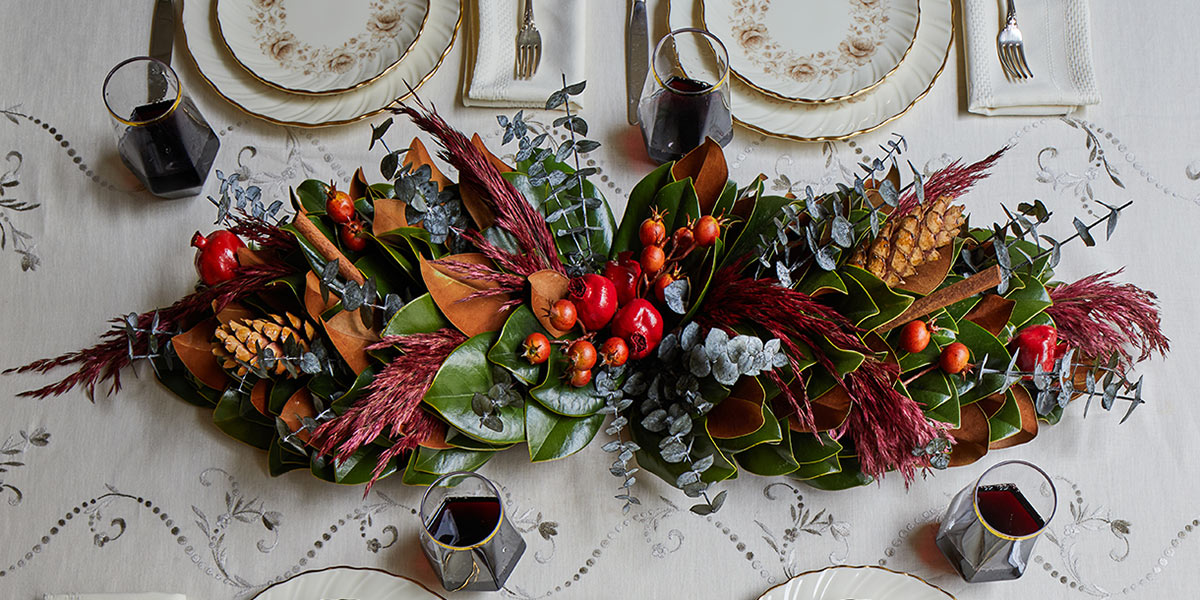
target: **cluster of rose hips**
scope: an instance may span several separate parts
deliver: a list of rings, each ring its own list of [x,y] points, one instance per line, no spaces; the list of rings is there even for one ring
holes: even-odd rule
[[[928,323],[922,320],[913,320],[905,325],[902,329],[900,335],[899,349],[908,353],[918,353],[923,351],[931,341],[932,335],[938,328],[932,322]],[[956,341],[944,347],[940,354],[938,364],[943,371],[949,374],[957,374],[969,369],[973,365],[969,364],[970,352],[966,345]]]
[[[633,252],[625,252],[606,264],[603,274],[586,274],[569,281],[567,297],[551,303],[546,316],[552,328],[565,332],[580,326],[584,333],[583,337],[568,341],[552,341],[542,333],[531,333],[524,341],[523,357],[533,364],[541,364],[550,359],[552,345],[565,345],[566,366],[564,377],[572,386],[581,387],[591,382],[593,369],[597,364],[619,367],[631,359],[642,359],[649,355],[662,339],[664,323],[659,309],[645,297],[651,288],[660,303],[665,301],[665,289],[678,278],[678,270],[668,270],[667,266],[679,262],[694,249],[712,247],[720,236],[721,222],[715,217],[705,216],[677,229],[668,240],[662,215],[657,212],[643,222],[639,230],[639,237],[644,247],[637,261]],[[597,335],[606,328],[610,331],[607,337]],[[597,349],[595,339],[605,339]]]
[[[357,252],[365,249],[367,245],[367,240],[363,233],[363,223],[358,219],[354,202],[346,192],[337,189],[332,184],[327,192],[326,213],[333,221],[339,225],[339,236],[342,243],[347,249]]]
[[[1033,372],[1039,365],[1043,372],[1052,372],[1058,359],[1064,355],[1067,348],[1067,344],[1058,342],[1056,329],[1047,325],[1035,325],[1026,328],[1013,337],[1009,344],[1009,349],[1017,354],[1017,367],[1023,371]],[[899,350],[909,353],[921,352],[927,347],[937,327],[931,322],[927,323],[921,320],[915,320],[906,324],[900,332]],[[968,370],[973,366],[969,362],[969,349],[962,342],[953,342],[942,349],[939,358],[938,365],[946,373],[955,374]]]

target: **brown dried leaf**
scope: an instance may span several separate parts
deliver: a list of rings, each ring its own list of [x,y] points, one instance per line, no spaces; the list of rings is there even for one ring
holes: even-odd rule
[[[461,301],[477,291],[497,287],[497,283],[467,279],[447,268],[419,257],[423,280],[437,306],[451,323],[469,338],[480,333],[499,330],[509,314],[515,307],[503,308],[505,304],[514,298],[510,293]],[[466,253],[447,256],[443,260],[490,266],[494,264],[481,253]]]
[[[216,318],[220,325],[226,325],[232,321],[240,319],[252,318],[254,314],[251,310],[238,303],[230,303],[220,311],[216,313]]]
[[[953,254],[951,246],[936,250],[939,256],[936,260],[924,263],[916,268],[916,274],[905,278],[904,282],[897,287],[902,290],[922,295],[926,295],[937,289],[945,280],[953,263]]]
[[[382,198],[376,200],[374,204],[375,210],[372,226],[372,234],[380,238],[384,233],[409,226],[406,217],[406,203],[400,200],[392,198]]]
[[[990,449],[1006,448],[1026,443],[1032,440],[1038,434],[1038,421],[1036,411],[1030,396],[1023,386],[1015,385],[1011,388],[1020,411],[1021,419],[1021,431],[1009,437],[990,444]]]
[[[1015,301],[993,294],[987,294],[966,314],[965,319],[972,322],[998,337],[1008,323],[1015,305]]]
[[[212,340],[218,324],[215,319],[210,318],[202,321],[187,331],[172,337],[171,343],[180,360],[192,375],[207,387],[218,390],[224,390],[228,384],[229,378],[212,352],[213,346]]]
[[[255,384],[251,391],[250,397],[251,403],[262,415],[270,417],[268,405],[268,393],[271,387],[270,380],[266,379],[260,379]]]
[[[974,463],[984,456],[988,451],[990,431],[986,415],[978,402],[962,407],[961,414],[960,428],[948,432],[956,439],[951,453],[949,466],[953,467],[962,466]]]
[[[322,313],[336,304],[336,297],[331,294],[327,303],[320,292],[320,278],[314,273],[309,271],[306,276],[306,285],[304,299],[305,308],[312,321],[319,321]]]
[[[706,138],[705,142],[676,162],[671,169],[673,180],[678,181],[691,177],[700,204],[701,214],[710,214],[728,180],[728,168],[720,145],[710,138]]]
[[[493,154],[486,146],[478,134],[472,134],[471,142],[487,159],[492,166],[502,173],[514,171],[514,169]]]
[[[287,426],[290,432],[295,433],[297,438],[306,443],[310,440],[311,433],[303,428],[302,419],[315,417],[316,413],[311,396],[307,388],[301,388],[288,399],[279,416]]]
[[[423,165],[428,165],[431,170],[431,181],[438,183],[439,189],[443,189],[450,184],[449,179],[443,174],[440,171],[425,147],[419,139],[414,137],[404,158],[403,165],[410,165],[413,171]]]
[[[260,266],[267,263],[263,259],[258,256],[258,253],[246,247],[240,247],[235,250],[239,265],[244,266]]]
[[[478,230],[482,231],[494,225],[496,220],[495,214],[482,199],[482,192],[473,186],[465,185],[460,187],[463,202]],[[471,142],[487,159],[492,166],[502,173],[514,170],[496,157],[488,150],[479,136],[475,134],[472,138]]]
[[[379,341],[377,333],[363,323],[357,311],[353,312],[341,311],[328,320],[323,322],[326,333],[342,357],[356,374],[360,374],[369,367],[369,360],[365,347]]]
[[[1003,407],[1007,401],[1007,397],[1006,393],[997,393],[981,399],[977,403],[983,411],[988,419],[993,418]]]
[[[558,271],[547,269],[532,273],[528,278],[530,289],[530,305],[535,316],[546,330],[555,338],[561,337],[568,332],[551,327],[549,316],[550,308],[554,302],[566,297],[569,282],[569,278]]]
[[[367,197],[369,186],[364,173],[360,166],[354,174],[349,185],[347,192],[351,199],[355,200]]]
[[[731,439],[747,435],[759,430],[765,424],[762,406],[764,395],[761,385],[752,377],[742,377],[731,391],[730,395],[719,403],[710,412],[706,421],[708,430],[712,437],[718,439]]]
[[[446,425],[439,420],[430,435],[427,439],[418,444],[422,447],[437,450],[442,450],[454,448],[455,447],[446,443],[445,438],[447,431]]]

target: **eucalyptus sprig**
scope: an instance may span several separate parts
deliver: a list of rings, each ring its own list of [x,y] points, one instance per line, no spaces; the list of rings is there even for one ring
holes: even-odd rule
[[[262,189],[253,185],[243,188],[241,184],[242,174],[235,172],[227,175],[218,169],[215,174],[221,182],[219,189],[219,200],[209,196],[208,201],[218,207],[218,213],[214,224],[224,226],[235,224],[231,211],[235,209],[257,220],[268,222],[273,219],[275,225],[280,225],[291,219],[289,214],[279,214],[283,206],[283,200],[277,200],[266,206],[261,199]]]
[[[357,311],[364,324],[371,328],[375,322],[375,310],[381,311],[385,324],[405,305],[406,300],[396,293],[387,293],[381,298],[378,292],[378,285],[374,276],[370,277],[361,286],[354,281],[339,279],[338,274],[338,261],[327,261],[320,264],[319,284],[323,300],[327,303],[331,293],[341,298],[343,309],[349,312]]]

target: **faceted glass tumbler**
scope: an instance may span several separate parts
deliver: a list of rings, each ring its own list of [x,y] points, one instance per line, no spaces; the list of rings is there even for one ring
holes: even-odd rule
[[[1049,476],[1039,467],[1025,461],[1013,460],[999,463],[988,469],[975,481],[960,491],[950,503],[936,538],[937,545],[967,583],[1017,579],[1023,574],[1038,538],[1053,517],[1057,504],[1056,490]]]
[[[476,473],[460,471],[442,476],[427,489],[420,505],[421,531],[420,538],[423,551],[447,591],[496,591],[501,589],[524,552],[527,545],[507,516],[501,497],[493,483]]]

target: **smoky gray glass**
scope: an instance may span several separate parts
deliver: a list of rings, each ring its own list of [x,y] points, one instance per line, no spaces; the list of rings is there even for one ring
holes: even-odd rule
[[[422,527],[420,536],[422,549],[446,591],[496,591],[503,587],[526,548],[526,543],[508,518],[499,492],[489,480],[475,473],[460,471],[442,476],[426,490],[419,508]]]

